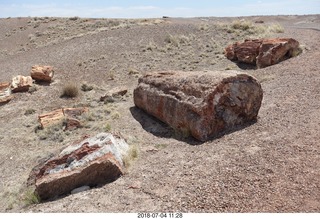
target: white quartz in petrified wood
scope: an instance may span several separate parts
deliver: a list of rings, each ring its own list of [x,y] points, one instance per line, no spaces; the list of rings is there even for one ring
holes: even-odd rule
[[[256,120],[261,104],[263,96],[263,92],[261,86],[258,81],[251,76],[236,71],[188,72],[160,72],[148,74],[140,78],[138,86],[134,91],[134,102],[136,106],[140,108],[176,129],[189,133],[199,140],[204,141],[227,130],[231,130],[236,126],[245,124],[252,121]]]
[[[45,162],[45,163],[35,168],[30,175],[30,179],[33,179],[36,187],[36,192],[42,200],[51,198],[71,192],[74,189],[83,186],[93,186],[113,181],[123,174],[124,168],[123,158],[127,155],[129,147],[124,139],[117,135],[109,133],[101,133],[90,138],[86,138],[79,142],[67,147],[58,155]]]

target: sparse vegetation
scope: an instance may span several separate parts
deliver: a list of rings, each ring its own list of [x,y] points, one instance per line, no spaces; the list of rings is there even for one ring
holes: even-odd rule
[[[93,90],[93,86],[91,85],[86,84],[88,83],[83,83],[81,86],[81,90],[85,92]]]
[[[169,145],[165,144],[156,144],[155,147],[156,148],[160,150],[165,148]]]
[[[130,145],[129,148],[127,155],[123,157],[123,161],[126,168],[129,168],[131,166],[135,159],[137,159],[139,155],[138,147],[135,145]]]
[[[249,20],[242,19],[240,20],[234,20],[233,22],[229,23],[221,23],[217,25],[217,28],[220,28],[224,30],[229,34],[233,34],[237,37],[242,37],[247,35],[254,38],[258,37],[266,37],[271,34],[274,33],[283,33],[284,31],[283,27],[279,24],[270,24],[270,25],[258,23],[253,23],[253,22]]]
[[[110,132],[111,130],[111,126],[108,122],[104,127],[104,131],[106,132]]]
[[[24,195],[23,199],[26,206],[32,205],[33,204],[37,204],[41,202],[39,201],[41,201],[39,196],[37,195],[33,189],[29,188],[24,194]]]
[[[32,93],[31,94],[37,91],[38,90],[37,86],[34,85],[30,87],[29,86],[28,93]]]
[[[63,87],[63,88],[62,92],[61,97],[72,98],[77,97],[79,93],[79,89],[78,86],[73,83],[69,83],[67,84]]]
[[[62,142],[64,141],[65,133],[64,134],[63,129],[65,122],[65,120],[64,119],[44,129],[36,129],[36,133],[38,134],[40,140],[48,140],[56,142]]]
[[[118,112],[114,112],[111,114],[111,118],[114,120],[121,118],[120,117],[120,113]]]
[[[36,111],[33,109],[27,109],[24,114],[25,115],[27,116],[28,115],[34,114]]]

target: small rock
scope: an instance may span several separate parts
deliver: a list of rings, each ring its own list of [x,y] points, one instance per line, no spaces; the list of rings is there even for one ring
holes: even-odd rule
[[[12,99],[13,99],[12,90],[11,92],[11,87],[10,83],[0,83],[0,106],[7,103]]]
[[[100,96],[100,101],[110,100],[111,98],[114,102],[114,98],[118,97],[123,96],[127,93],[127,88],[123,87],[117,87],[112,89],[107,93],[107,94],[101,97]]]
[[[32,85],[33,85],[33,81],[31,77],[32,76],[23,76],[19,75],[14,77],[13,76],[11,86],[12,92],[27,92]]]
[[[36,81],[42,82],[46,82],[50,83],[51,82],[54,75],[54,70],[52,66],[44,66],[34,65],[36,66],[32,66],[31,75],[32,79],[34,79]]]

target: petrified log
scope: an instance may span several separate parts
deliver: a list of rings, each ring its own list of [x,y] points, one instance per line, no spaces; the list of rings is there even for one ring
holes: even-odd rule
[[[0,83],[0,105],[1,105],[8,103],[12,98],[13,100],[12,90],[11,92],[11,87],[10,83],[6,83],[7,82],[3,83]]]
[[[44,82],[48,82],[50,83],[54,75],[54,71],[52,66],[44,66],[34,65],[36,66],[32,66],[31,75],[32,78],[36,81]]]
[[[27,92],[32,85],[33,85],[33,81],[31,77],[29,76],[23,76],[19,75],[14,77],[13,76],[11,86],[12,92]]]
[[[231,130],[236,126],[244,124],[256,120],[263,96],[263,92],[261,86],[257,80],[250,76],[239,72],[233,71],[224,72],[220,71],[214,72],[163,72],[148,74],[140,78],[138,86],[134,91],[134,103],[138,107],[174,128],[183,132],[187,132],[200,141],[205,141],[209,138],[220,134],[227,130]]]
[[[79,107],[81,108],[67,108],[59,109],[46,113],[39,115],[38,117],[41,128],[45,128],[61,122],[65,120],[66,125],[65,130],[69,130],[74,129],[81,126],[81,122],[76,118],[84,113],[89,111],[88,108],[84,107]]]
[[[243,42],[237,42],[226,47],[225,50],[225,56],[229,59],[233,61],[237,61],[251,64],[255,64],[259,68],[266,67],[280,62],[291,57],[295,54],[299,53],[299,42],[291,38],[275,38],[273,39],[260,39],[246,40]]]
[[[55,124],[57,124],[63,121],[64,117],[63,109],[58,109],[53,111],[39,115],[38,118],[40,124],[42,128],[45,128],[51,126]]]
[[[125,140],[118,136],[107,133],[101,133],[93,137],[84,139],[79,143],[74,144],[67,147],[58,155],[50,159],[43,164],[34,168],[30,175],[29,180],[34,180],[36,188],[35,191],[43,201],[44,200],[68,193],[74,189],[83,186],[94,186],[113,181],[123,174],[124,170],[123,157],[127,155],[129,147]]]

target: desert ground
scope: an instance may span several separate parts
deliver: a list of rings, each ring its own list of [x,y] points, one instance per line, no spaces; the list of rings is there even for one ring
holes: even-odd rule
[[[33,65],[52,65],[55,69],[54,81],[49,85],[37,84],[26,93],[14,93],[14,99],[0,108],[0,212],[218,212],[320,212],[320,61],[320,15],[299,16],[267,16],[220,18],[213,17],[199,18],[118,19],[55,18],[50,17],[0,18],[0,82],[10,82],[13,76],[20,75],[28,76]],[[148,115],[133,105],[133,89],[137,86],[139,77],[149,72],[163,70],[203,71],[218,70],[224,71],[235,70],[254,76],[261,82],[264,95],[257,122],[241,129],[203,143],[192,138],[179,135],[167,125]],[[83,135],[94,135],[104,131],[119,132],[125,137],[129,145],[134,145],[139,153],[130,163],[125,174],[116,181],[82,192],[39,203],[32,194],[32,188],[27,183],[30,172],[38,163],[57,153]],[[228,44],[249,38],[290,37],[299,41],[303,52],[299,55],[275,65],[261,69],[239,65],[225,58],[223,51]],[[83,128],[65,132],[61,129],[38,130],[38,115],[61,107],[87,106],[90,112],[85,119],[86,123]],[[124,97],[111,103],[99,102],[100,97],[116,86],[125,86],[129,91]],[[63,88],[72,83],[79,87],[79,95],[74,98],[60,98]],[[81,89],[82,85],[92,86],[92,90]]]

